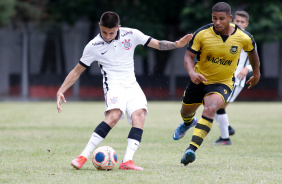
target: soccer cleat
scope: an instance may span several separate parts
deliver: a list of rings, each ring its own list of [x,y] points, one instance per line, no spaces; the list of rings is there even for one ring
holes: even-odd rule
[[[221,137],[217,140],[216,141],[216,142],[211,145],[217,145],[221,146],[230,145],[232,144],[230,139],[222,139]]]
[[[173,135],[173,139],[176,140],[178,140],[184,137],[188,129],[190,129],[190,128],[195,126],[197,124],[197,120],[196,117],[194,117],[191,125],[190,126],[186,126],[184,123],[184,122],[179,125],[175,131]]]
[[[71,165],[76,169],[79,170],[84,164],[87,160],[87,158],[83,156],[80,156],[71,161]]]
[[[235,129],[229,125],[228,127],[229,135],[234,135],[235,133]]]
[[[145,170],[143,168],[136,165],[135,164],[132,160],[127,160],[129,161],[120,164],[119,169],[126,170]]]
[[[196,158],[195,152],[191,149],[187,149],[184,154],[181,160],[181,163],[185,164],[184,165],[184,166],[188,165],[188,164],[193,162]]]

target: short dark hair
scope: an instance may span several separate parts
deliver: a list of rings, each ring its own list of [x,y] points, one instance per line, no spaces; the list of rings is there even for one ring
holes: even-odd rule
[[[235,14],[235,19],[237,15],[238,16],[244,17],[248,20],[246,21],[249,21],[249,14],[245,11],[236,11]]]
[[[103,13],[100,19],[100,24],[105,27],[110,28],[118,27],[120,24],[120,19],[118,14],[114,12],[108,11],[104,13]]]
[[[225,12],[230,15],[231,13],[231,9],[230,5],[224,2],[219,2],[215,4],[212,9],[212,12]]]

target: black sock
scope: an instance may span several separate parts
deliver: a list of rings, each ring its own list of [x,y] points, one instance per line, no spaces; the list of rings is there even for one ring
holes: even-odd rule
[[[93,131],[103,138],[105,138],[111,129],[111,128],[108,124],[103,121],[96,127],[97,128]]]
[[[195,152],[198,148],[191,144],[190,144],[188,148],[186,149],[190,149],[194,151]]]
[[[231,139],[227,138],[221,138],[220,136],[220,140],[230,141],[229,140]]]
[[[142,129],[138,128],[132,127],[129,133],[128,138],[137,140],[137,141],[141,142],[143,131]]]

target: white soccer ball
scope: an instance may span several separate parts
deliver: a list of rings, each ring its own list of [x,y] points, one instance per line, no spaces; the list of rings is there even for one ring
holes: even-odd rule
[[[99,147],[93,152],[92,161],[93,164],[96,169],[101,170],[112,170],[115,166],[116,165],[118,160],[116,152],[112,147],[106,146],[103,146]]]

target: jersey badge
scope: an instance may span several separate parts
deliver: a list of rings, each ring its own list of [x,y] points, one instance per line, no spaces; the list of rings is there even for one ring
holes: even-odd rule
[[[118,101],[118,97],[114,97],[110,99],[111,104],[116,104]]]
[[[231,46],[230,52],[234,55],[235,54],[238,52],[238,46]]]
[[[126,40],[126,38],[124,42],[121,43],[125,46],[123,47],[125,50],[129,50],[132,46],[131,42],[130,44],[130,39]]]

